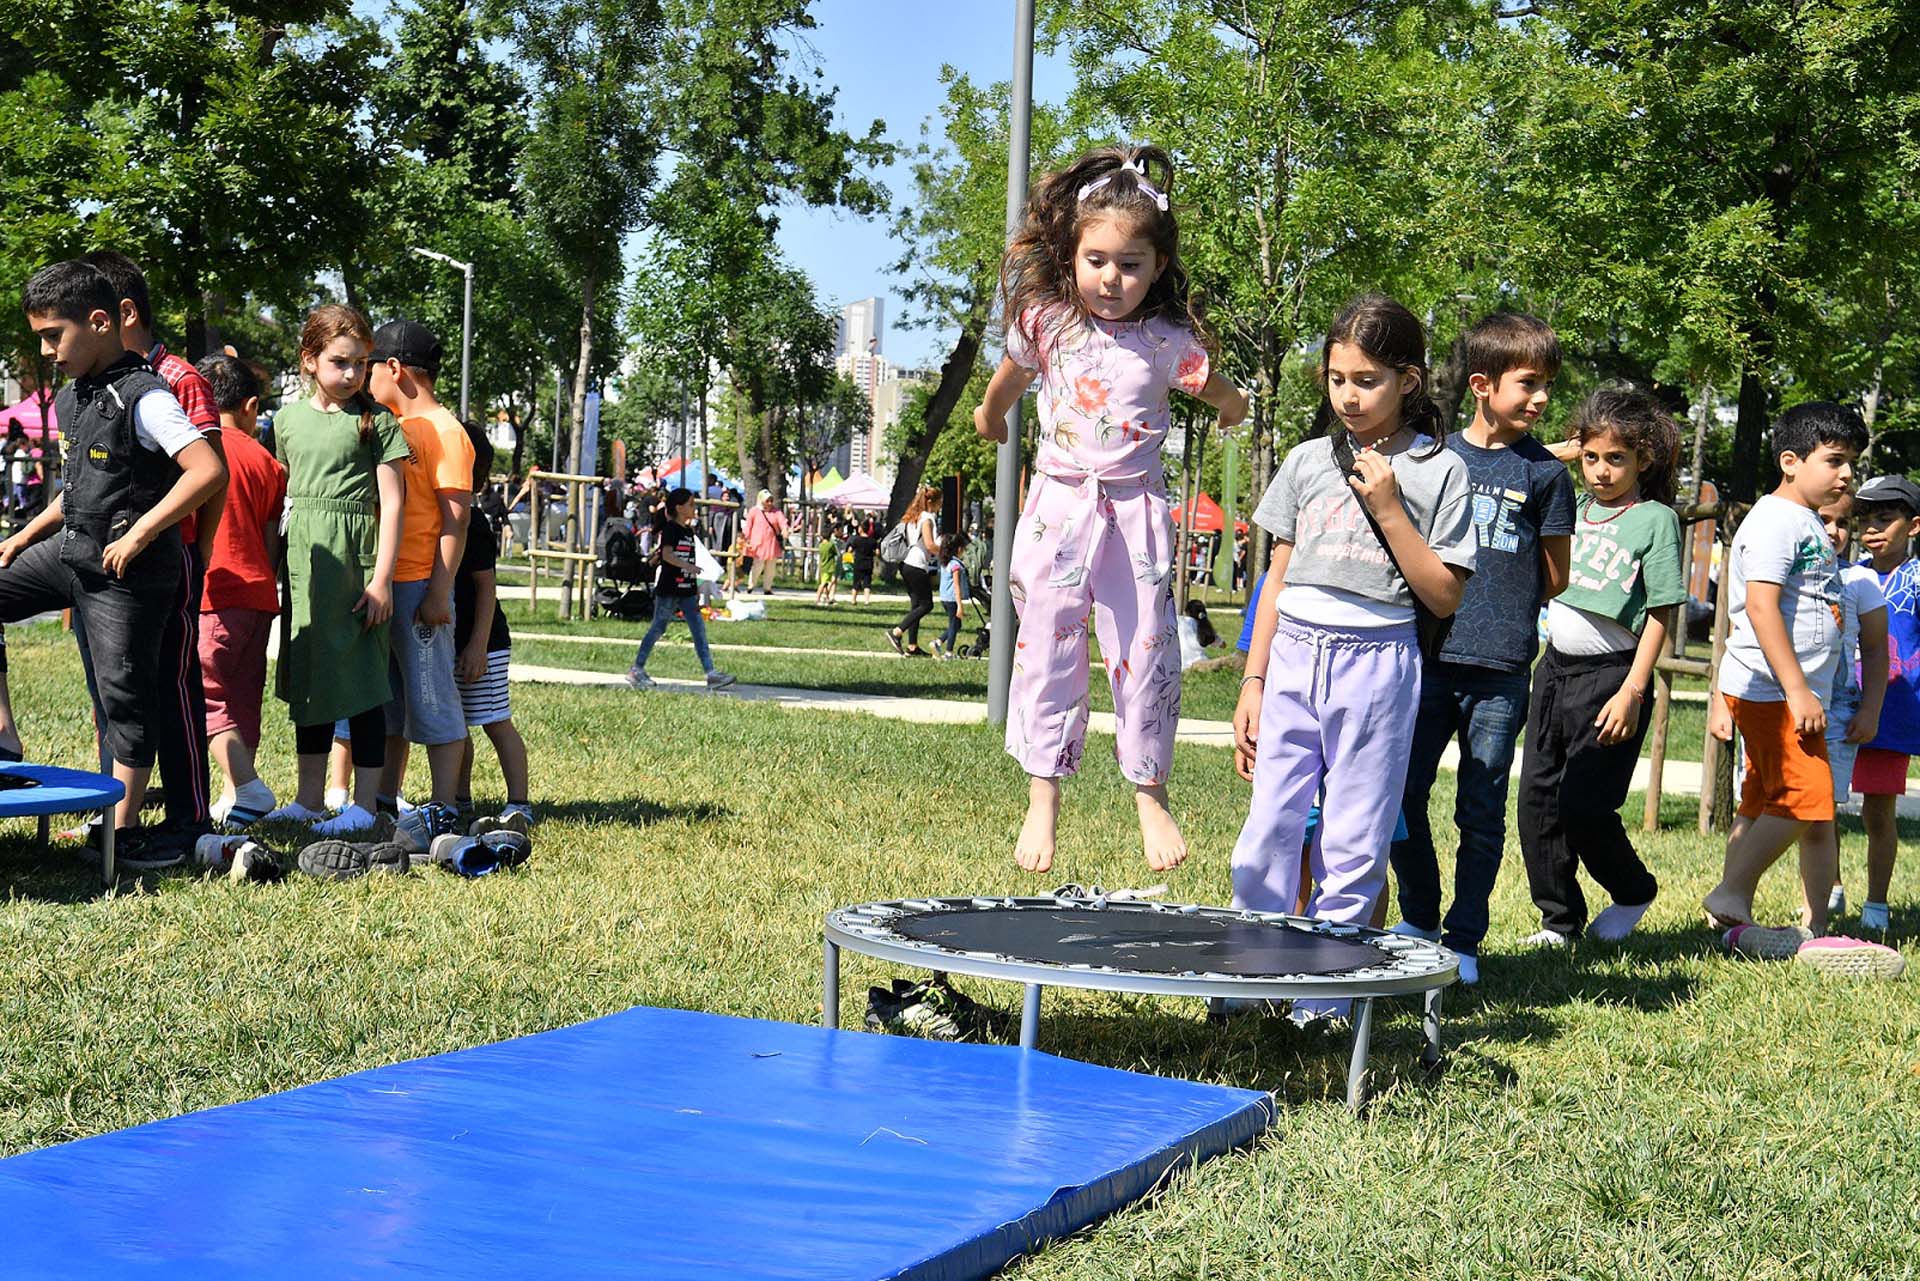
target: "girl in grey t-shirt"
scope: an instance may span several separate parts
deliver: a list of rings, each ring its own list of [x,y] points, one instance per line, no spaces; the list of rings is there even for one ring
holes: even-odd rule
[[[1254,515],[1277,539],[1235,718],[1237,765],[1253,784],[1252,806],[1231,860],[1236,906],[1290,913],[1298,890],[1307,815],[1317,793],[1324,790],[1321,834],[1310,863],[1315,888],[1307,911],[1317,919],[1366,925],[1381,890],[1404,785],[1419,694],[1421,660],[1414,623],[1416,598],[1435,616],[1453,614],[1476,554],[1465,464],[1437,446],[1440,422],[1429,396],[1423,327],[1393,299],[1369,296],[1348,305],[1329,333],[1322,358],[1327,394],[1320,417],[1330,434],[1291,451]],[[1344,1004],[1296,1002],[1296,1016],[1345,1012]],[[1337,462],[1334,440],[1346,434],[1355,453],[1351,473]]]

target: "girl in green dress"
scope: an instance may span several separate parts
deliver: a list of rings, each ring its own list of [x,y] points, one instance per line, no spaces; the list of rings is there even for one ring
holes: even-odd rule
[[[364,394],[372,336],[367,320],[354,308],[329,303],[312,311],[301,332],[300,363],[310,392],[275,415],[273,451],[289,468],[284,523],[287,590],[276,686],[295,722],[299,786],[294,800],[267,817],[318,822],[314,830],[321,835],[349,835],[373,827],[378,782],[385,751],[384,707],[390,697],[388,623],[392,610],[391,583],[400,530],[403,477],[398,463],[409,453],[400,425]],[[323,810],[327,755],[336,721],[344,717],[351,727],[355,782],[353,802],[329,820]]]

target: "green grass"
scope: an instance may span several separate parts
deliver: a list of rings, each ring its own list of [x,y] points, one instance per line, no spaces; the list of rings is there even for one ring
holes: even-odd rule
[[[360,882],[238,886],[181,873],[152,876],[103,899],[86,864],[33,850],[31,822],[0,825],[0,1027],[0,1153],[10,1153],[423,1055],[548,1029],[644,1002],[807,1023],[818,1019],[820,916],[833,906],[878,898],[1032,889],[1007,858],[1025,792],[992,729],[925,725],[619,690],[520,686],[515,697],[543,816],[534,859],[520,874],[469,882],[439,874]],[[1355,1121],[1342,1104],[1347,1042],[1252,1018],[1210,1028],[1195,1001],[1050,992],[1042,1048],[1118,1067],[1275,1091],[1283,1110],[1270,1138],[1172,1181],[1160,1195],[1012,1269],[1018,1279],[1320,1277],[1438,1281],[1499,1277],[1882,1278],[1913,1275],[1920,1236],[1911,1136],[1920,1128],[1920,987],[1826,982],[1792,968],[1720,957],[1692,908],[1718,872],[1719,842],[1691,832],[1691,801],[1667,806],[1670,829],[1641,844],[1664,889],[1641,934],[1623,946],[1590,945],[1571,955],[1517,955],[1511,942],[1535,926],[1511,837],[1480,990],[1448,994],[1449,1068],[1431,1079],[1414,1066],[1419,1032],[1410,1005],[1393,1009],[1376,1034],[1374,1107]],[[80,766],[90,750],[72,644],[48,626],[9,630],[14,702],[34,756]],[[1225,901],[1229,853],[1247,802],[1222,750],[1183,746],[1176,751],[1175,800],[1195,856],[1168,879],[1175,899]],[[1099,746],[1068,793],[1058,880],[1145,884],[1125,788]],[[277,790],[291,785],[291,734],[270,705],[263,771]],[[1904,939],[1920,927],[1910,865],[1896,880],[1895,931]],[[885,966],[850,958],[843,984],[853,1016]],[[1794,908],[1788,875],[1764,882],[1761,914],[1782,919]],[[1017,988],[962,981],[974,995],[1012,1010]],[[1850,876],[1861,875],[1861,834],[1847,823],[1842,850]],[[500,799],[492,753],[480,748],[481,797]],[[1448,812],[1452,776],[1442,775],[1434,812]]]

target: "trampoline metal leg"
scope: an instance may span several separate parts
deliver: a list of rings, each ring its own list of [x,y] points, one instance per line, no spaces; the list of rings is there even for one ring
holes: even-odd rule
[[[1425,1066],[1432,1067],[1441,1062],[1441,1013],[1442,991],[1436,988],[1427,993],[1424,1001],[1423,1030],[1425,1038],[1421,1061]]]
[[[1026,984],[1023,1004],[1020,1039],[1020,1047],[1024,1049],[1034,1049],[1037,1041],[1042,989],[1039,984]]]
[[[839,1009],[840,985],[840,947],[834,942],[828,939],[824,944],[823,977],[823,1026],[832,1029],[838,1029],[840,1024]]]
[[[1365,1099],[1366,1073],[1374,1000],[1370,998],[1359,1001],[1355,1017],[1355,1032],[1348,1078],[1347,1104],[1351,1112],[1358,1113]]]
[[[111,889],[115,883],[115,835],[114,806],[109,806],[102,809],[102,871],[103,885]]]

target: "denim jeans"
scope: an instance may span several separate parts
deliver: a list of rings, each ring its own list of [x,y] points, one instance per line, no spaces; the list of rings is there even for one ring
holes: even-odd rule
[[[657,593],[654,602],[652,621],[639,646],[633,664],[633,670],[644,672],[651,651],[676,615],[684,618],[689,627],[697,656],[705,672],[712,673],[714,666],[709,649],[704,617],[699,608],[697,595],[675,596]]]
[[[1476,955],[1488,928],[1489,900],[1503,858],[1509,778],[1518,739],[1526,721],[1529,697],[1528,672],[1506,672],[1451,663],[1432,663],[1425,668],[1406,781],[1403,806],[1409,837],[1392,846],[1391,861],[1397,880],[1402,917],[1426,931],[1444,927],[1444,944],[1453,949]],[[1457,738],[1461,750],[1456,789],[1455,820],[1459,835],[1453,902],[1442,922],[1440,877],[1429,811],[1430,792],[1446,745]]]

